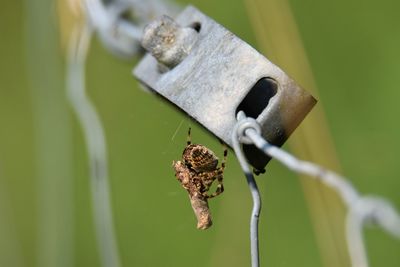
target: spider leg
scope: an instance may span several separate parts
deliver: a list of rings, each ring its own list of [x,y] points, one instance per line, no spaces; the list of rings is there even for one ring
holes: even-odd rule
[[[215,171],[215,175],[213,175],[213,182],[216,178],[218,182],[218,184],[215,192],[210,195],[207,195],[208,198],[212,198],[217,196],[224,192],[223,179],[223,171],[222,167]]]
[[[191,144],[191,127],[189,127],[188,131],[187,142],[187,146]]]
[[[223,146],[223,160],[221,162],[221,169],[222,173],[224,171],[227,159],[228,151],[227,147],[225,143],[221,142]]]
[[[218,182],[218,183],[216,191],[212,194],[207,196],[209,197],[207,198],[212,198],[217,196],[224,192],[223,179],[223,173],[225,169],[227,159],[228,151],[227,147],[225,143],[221,141],[221,143],[223,146],[223,158],[221,162],[221,167],[217,169],[212,177],[213,177],[213,182],[216,178]]]

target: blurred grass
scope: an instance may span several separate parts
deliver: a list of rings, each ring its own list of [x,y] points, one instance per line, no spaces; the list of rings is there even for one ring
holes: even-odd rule
[[[300,84],[306,88],[318,99],[318,91],[313,75],[289,2],[284,0],[270,0],[266,1],[246,0],[246,5],[258,42],[261,51],[274,62],[280,66]],[[323,266],[350,266],[346,245],[344,221],[345,221],[345,211],[341,200],[333,190],[308,177],[301,176],[300,180],[311,216]],[[322,165],[336,171],[340,171],[339,165],[327,124],[323,105],[320,101],[303,122],[290,139],[289,144],[295,154],[302,158]],[[268,16],[264,16],[264,10],[268,10]]]
[[[54,7],[51,0],[37,2],[25,1],[24,19],[25,39],[26,70],[31,98],[34,145],[35,181],[36,227],[35,244],[36,262],[37,266],[46,267],[56,266],[60,267],[73,265],[74,261],[74,208],[73,174],[72,167],[73,163],[72,154],[73,141],[71,137],[72,127],[68,104],[64,92],[65,84],[63,76],[63,62],[59,48],[59,31],[50,14]]]
[[[211,203],[215,224],[209,231],[201,232],[195,229],[195,221],[186,194],[175,180],[171,166],[172,160],[179,158],[185,144],[186,130],[190,121],[159,99],[139,89],[130,72],[136,61],[122,62],[111,55],[96,41],[90,53],[88,65],[88,89],[96,104],[105,125],[108,142],[113,205],[123,266],[248,266],[249,258],[248,222],[251,207],[250,196],[245,180],[233,156],[229,156],[225,178],[226,193]],[[349,1],[321,2],[292,0],[291,4],[320,92],[320,101],[324,105],[337,152],[343,167],[343,171],[362,192],[380,194],[392,201],[400,209],[398,154],[400,147],[400,128],[397,117],[400,112],[397,102],[400,96],[398,88],[400,64],[399,3],[392,1]],[[25,49],[29,44],[22,26],[26,23],[21,1],[4,2],[0,11],[1,29],[0,57],[0,183],[2,195],[0,209],[0,266],[36,266],[38,177],[35,173],[34,125],[31,93],[25,71],[27,62]],[[261,219],[260,240],[262,266],[320,266],[320,258],[301,187],[295,176],[275,162],[271,162],[267,175],[258,178],[263,195],[264,207]],[[86,159],[81,131],[74,119],[72,129],[75,205],[74,266],[99,266],[91,216]],[[197,1],[190,2],[251,44],[257,45],[242,1]],[[378,230],[368,230],[366,236],[371,266],[398,266],[400,262],[400,243]],[[194,141],[209,145],[216,153],[220,152],[220,145],[200,128],[192,124]],[[56,22],[55,10],[49,9],[42,11]],[[183,119],[183,124],[173,139],[174,134]],[[62,94],[64,88],[53,88]],[[45,56],[59,57],[59,53]]]

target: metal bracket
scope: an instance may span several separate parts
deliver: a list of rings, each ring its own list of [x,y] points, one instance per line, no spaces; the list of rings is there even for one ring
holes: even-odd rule
[[[232,146],[231,138],[233,129],[236,123],[236,114],[241,110],[245,112],[247,116],[255,119],[261,125],[261,135],[269,142],[278,146],[282,145],[316,103],[315,99],[300,87],[278,67],[272,63],[248,44],[192,6],[188,6],[175,20],[165,16],[146,26],[142,40],[142,46],[151,53],[145,56],[134,70],[134,75],[145,85],[171,102],[189,115],[211,132],[230,146]],[[251,165],[261,172],[270,159],[252,145],[244,145],[244,152]]]

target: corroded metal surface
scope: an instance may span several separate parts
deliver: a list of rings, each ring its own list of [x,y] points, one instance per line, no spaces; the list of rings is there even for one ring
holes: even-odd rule
[[[189,6],[176,19],[176,23],[164,16],[146,27],[142,43],[150,53],[146,55],[134,70],[134,75],[144,84],[177,106],[230,146],[232,146],[231,136],[236,120],[236,115],[240,108],[250,117],[254,117],[261,126],[263,137],[269,142],[280,147],[317,102],[308,92],[301,88],[279,68],[250,46],[232,33],[193,7]],[[258,170],[262,170],[270,159],[251,145],[244,145],[244,151],[250,163]]]

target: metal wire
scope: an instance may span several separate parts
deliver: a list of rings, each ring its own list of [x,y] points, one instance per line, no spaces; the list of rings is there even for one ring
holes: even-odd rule
[[[108,164],[105,133],[99,116],[93,104],[86,94],[85,83],[85,65],[87,53],[93,33],[98,33],[102,41],[112,52],[125,58],[136,55],[141,49],[140,43],[143,26],[154,16],[158,16],[162,14],[175,14],[177,10],[174,5],[164,0],[117,0],[109,1],[106,6],[102,0],[83,0],[87,21],[86,25],[78,25],[72,35],[69,47],[67,78],[67,96],[82,128],[87,147],[90,169],[90,177],[95,228],[101,263],[103,267],[117,267],[121,265],[115,236],[109,185],[108,184]],[[129,21],[122,16],[128,11],[136,14],[137,22]]]
[[[259,251],[258,230],[258,226],[259,218],[261,210],[261,199],[259,191],[255,180],[251,170],[242,151],[241,146],[239,141],[240,137],[240,128],[241,124],[237,123],[232,134],[232,141],[234,150],[238,160],[243,170],[247,180],[251,193],[253,201],[253,205],[251,217],[250,222],[250,230],[251,252],[251,259],[252,267],[259,267]]]
[[[156,17],[166,14],[172,16],[176,14],[178,10],[176,5],[166,0],[113,0],[106,4],[100,0],[84,0],[85,12],[90,23],[105,45],[111,52],[124,58],[128,58],[137,55],[142,49],[140,43],[144,26]],[[131,20],[125,17],[127,13],[134,17]]]
[[[90,169],[90,178],[92,194],[92,203],[94,215],[94,220],[102,267],[120,267],[120,262],[116,238],[114,232],[113,220],[110,196],[110,191],[108,183],[108,165],[105,135],[101,120],[94,106],[86,94],[85,85],[85,72],[84,70],[87,52],[92,34],[92,30],[87,24],[82,27],[77,27],[71,39],[68,61],[67,84],[67,94],[74,112],[75,112],[83,131],[88,153]]]
[[[236,146],[240,139],[249,140],[258,148],[267,155],[277,160],[293,171],[298,173],[307,175],[316,179],[337,192],[348,207],[348,214],[346,220],[346,228],[348,248],[353,266],[364,267],[369,266],[362,233],[363,228],[366,223],[376,224],[390,234],[400,239],[400,215],[390,203],[381,198],[370,196],[360,196],[359,194],[347,179],[331,171],[327,170],[316,164],[300,160],[283,150],[270,144],[262,137],[257,129],[259,126],[255,119],[245,117],[244,111],[240,111],[237,116],[238,120],[233,137]],[[242,163],[243,159],[243,155],[241,151],[234,148],[246,176],[248,172],[248,165],[244,169]]]

